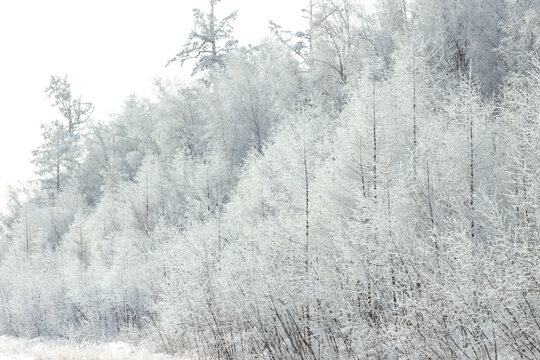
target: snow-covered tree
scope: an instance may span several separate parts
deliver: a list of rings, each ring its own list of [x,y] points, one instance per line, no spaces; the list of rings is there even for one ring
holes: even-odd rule
[[[199,8],[193,9],[194,19],[194,28],[189,35],[189,39],[180,52],[167,63],[167,65],[178,60],[183,65],[185,61],[192,59],[196,59],[196,64],[193,70],[194,74],[200,71],[211,69],[217,65],[224,66],[223,56],[232,50],[237,43],[232,36],[232,23],[237,17],[236,11],[218,20],[216,14],[216,5],[222,0],[209,0],[210,9],[208,14],[203,12]]]
[[[312,0],[306,6],[307,28],[295,35],[274,27],[278,39],[245,48],[233,46],[230,26],[235,14],[218,21],[212,0],[210,15],[195,11],[197,27],[177,60],[197,59],[196,71],[206,70],[212,82],[156,80],[154,98],[128,97],[119,113],[102,122],[89,122],[91,106],[73,98],[66,79],[53,78],[47,91],[63,118],[44,126],[44,140],[34,154],[40,180],[10,190],[6,213],[0,217],[0,334],[97,340],[122,339],[157,342],[165,350],[197,358],[330,359],[481,359],[540,358],[539,244],[540,162],[540,75],[538,59],[538,1],[420,0],[381,0],[369,11],[353,0]]]
[[[40,177],[44,187],[50,191],[52,197],[56,196],[65,185],[66,181],[74,177],[82,156],[80,143],[81,127],[88,121],[93,109],[92,103],[83,103],[80,98],[75,100],[72,95],[70,85],[65,78],[53,76],[46,92],[59,112],[62,116],[62,120],[56,120],[48,124],[42,124],[42,130],[43,142],[39,148],[33,151],[33,162],[37,169],[37,173]]]

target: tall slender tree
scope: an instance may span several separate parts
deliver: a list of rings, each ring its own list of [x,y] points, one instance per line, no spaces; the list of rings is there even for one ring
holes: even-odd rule
[[[49,196],[56,196],[61,190],[66,179],[72,177],[78,166],[81,154],[80,137],[83,125],[88,122],[93,110],[93,104],[86,102],[82,102],[80,98],[74,98],[71,91],[71,87],[66,77],[52,76],[49,85],[46,90],[48,97],[53,101],[52,106],[56,107],[63,119],[56,120],[48,124],[42,124],[43,143],[33,152],[33,162],[37,168],[37,172],[44,187],[52,191]]]

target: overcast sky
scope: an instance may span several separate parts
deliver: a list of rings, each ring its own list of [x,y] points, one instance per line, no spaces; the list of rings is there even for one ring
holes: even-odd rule
[[[13,0],[0,2],[0,210],[4,203],[4,191],[7,184],[33,178],[33,169],[30,164],[31,152],[40,142],[40,124],[59,118],[44,91],[52,75],[68,76],[74,95],[81,95],[83,100],[94,102],[96,118],[106,119],[108,114],[118,112],[129,93],[151,96],[153,79],[156,75],[173,77],[185,73],[176,63],[165,70],[164,64],[179,51],[186,39],[192,26],[192,11],[194,7],[207,9],[207,0]],[[218,9],[223,13],[239,9],[235,35],[242,45],[255,44],[268,35],[268,19],[295,30],[306,28],[301,10],[308,0],[223,0]]]

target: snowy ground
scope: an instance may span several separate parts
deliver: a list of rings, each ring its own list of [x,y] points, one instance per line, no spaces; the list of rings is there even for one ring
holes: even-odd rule
[[[179,360],[187,358],[174,357],[164,354],[156,353],[151,345],[133,346],[126,343],[118,342],[113,343],[97,344],[86,343],[82,344],[75,344],[64,342],[53,342],[36,339],[31,340],[14,338],[5,336],[0,336],[0,360],[122,360],[126,359],[143,360]]]

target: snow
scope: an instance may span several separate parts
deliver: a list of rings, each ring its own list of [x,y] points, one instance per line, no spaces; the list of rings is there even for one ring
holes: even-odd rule
[[[16,355],[4,354],[0,353],[0,360],[34,360],[35,358],[29,356],[21,355]]]
[[[6,336],[0,336],[0,360],[75,360],[79,359],[90,360],[105,360],[109,359],[120,360],[126,360],[130,359],[141,360],[149,360],[153,359],[160,360],[189,360],[183,356],[182,358],[160,353],[158,353],[158,347],[152,344],[142,344],[135,346],[125,342],[115,342],[99,344],[87,343],[72,343],[64,341],[56,341],[40,339],[22,339]]]

